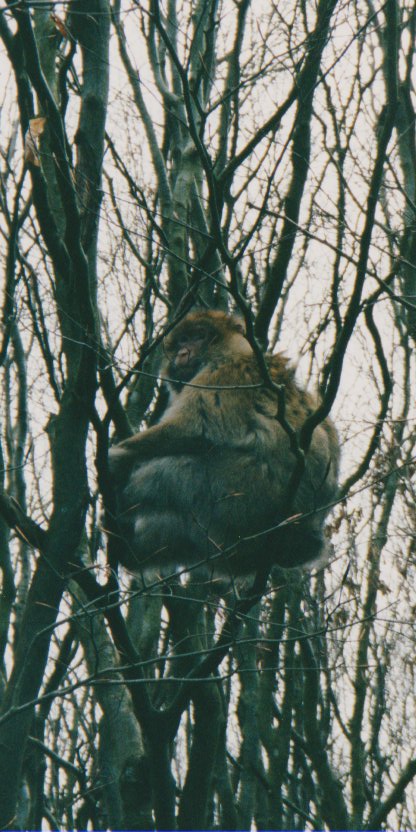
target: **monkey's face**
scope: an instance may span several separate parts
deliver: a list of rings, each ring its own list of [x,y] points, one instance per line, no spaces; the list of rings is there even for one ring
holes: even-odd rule
[[[180,389],[183,382],[190,382],[199,371],[210,364],[226,363],[230,355],[251,353],[251,348],[244,335],[244,327],[242,321],[236,317],[232,317],[219,310],[199,311],[191,313],[179,323],[166,339],[164,343],[166,359],[164,370],[174,383],[173,388]]]
[[[183,327],[166,342],[165,349],[168,365],[168,371],[170,378],[182,382],[190,381],[208,361],[213,347],[217,339],[217,334],[210,327],[199,325]]]

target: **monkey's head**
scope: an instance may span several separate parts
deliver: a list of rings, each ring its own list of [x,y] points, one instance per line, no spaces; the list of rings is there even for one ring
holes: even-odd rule
[[[245,337],[245,328],[242,320],[217,310],[197,311],[189,314],[176,326],[165,340],[164,344],[165,356],[165,371],[171,379],[180,382],[189,382],[206,364],[226,359],[227,355],[250,355],[252,351],[248,342]]]

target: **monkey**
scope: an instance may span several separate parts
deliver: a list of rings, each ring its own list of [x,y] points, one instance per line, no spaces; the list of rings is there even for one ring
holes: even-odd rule
[[[158,423],[110,448],[110,467],[116,478],[120,509],[119,522],[127,543],[122,562],[131,572],[169,574],[179,569],[208,568],[211,579],[238,578],[254,575],[265,563],[286,568],[302,566],[326,558],[324,522],[337,491],[339,444],[335,427],[328,417],[315,428],[292,507],[287,502],[289,484],[296,464],[296,449],[291,448],[289,432],[298,432],[319,401],[296,384],[294,369],[284,354],[264,355],[269,377],[283,392],[285,419],[292,431],[280,421],[278,391],[264,382],[255,353],[247,339],[242,321],[221,311],[191,311],[164,340],[165,357],[160,371],[169,388],[169,403]]]

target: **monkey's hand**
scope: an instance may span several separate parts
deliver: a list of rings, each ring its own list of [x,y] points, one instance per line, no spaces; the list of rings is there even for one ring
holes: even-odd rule
[[[116,470],[124,463],[128,462],[131,458],[131,451],[127,448],[122,446],[125,443],[121,443],[115,446],[114,446],[109,449],[108,459],[109,463],[109,467],[112,473]]]
[[[124,443],[119,444],[110,448],[108,456],[108,465],[110,473],[118,484],[123,483],[129,475],[134,459],[131,452],[128,448],[124,447]]]

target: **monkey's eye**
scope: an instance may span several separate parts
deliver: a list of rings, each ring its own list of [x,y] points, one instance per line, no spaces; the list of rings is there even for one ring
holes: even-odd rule
[[[209,327],[203,326],[197,326],[190,328],[185,328],[180,331],[165,343],[165,348],[166,352],[171,358],[175,358],[181,351],[187,351],[188,358],[192,358],[201,357],[212,343],[217,339],[217,333]]]
[[[204,340],[207,336],[207,329],[200,327],[189,331],[183,336],[183,340],[188,341]]]
[[[190,344],[195,344],[201,345],[209,340],[209,334],[206,329],[198,328],[184,333],[175,341],[173,346],[175,350]]]

